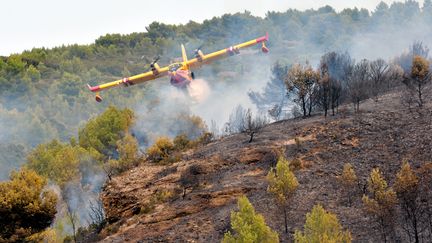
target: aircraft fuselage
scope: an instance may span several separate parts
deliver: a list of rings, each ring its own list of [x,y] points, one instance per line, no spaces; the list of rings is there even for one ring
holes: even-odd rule
[[[174,86],[178,88],[186,88],[187,85],[192,81],[191,72],[188,70],[179,69],[179,70],[171,72],[168,73],[168,74],[170,78],[170,83]]]

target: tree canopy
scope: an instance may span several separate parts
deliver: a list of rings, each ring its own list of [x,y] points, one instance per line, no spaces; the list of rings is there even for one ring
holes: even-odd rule
[[[93,149],[106,157],[117,157],[116,147],[116,143],[124,137],[133,123],[134,119],[134,114],[132,110],[126,108],[124,109],[119,109],[111,105],[105,112],[89,121],[83,128],[79,130],[79,142],[80,146],[86,149]]]
[[[256,213],[254,208],[245,195],[238,199],[238,212],[231,212],[231,226],[233,230],[233,233],[229,232],[225,234],[222,243],[246,242],[257,243],[261,242],[266,243],[270,243],[279,242],[278,234],[267,226],[264,219],[262,215]]]
[[[23,169],[16,172],[12,172],[10,176],[10,181],[0,182],[0,241],[13,242],[25,241],[26,238],[47,228],[53,222],[56,212],[57,195],[52,191],[47,189],[47,180],[30,170]]]
[[[348,243],[352,241],[351,235],[349,231],[344,231],[337,218],[335,215],[325,210],[320,204],[314,206],[311,212],[306,214],[306,221],[303,232],[296,230],[294,237],[296,243],[314,243],[333,242]]]

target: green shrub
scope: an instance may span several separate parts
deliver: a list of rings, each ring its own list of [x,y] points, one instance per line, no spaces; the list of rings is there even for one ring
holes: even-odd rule
[[[180,134],[175,137],[173,141],[174,145],[174,150],[179,151],[181,151],[189,148],[191,144],[191,139],[190,141],[186,134]]]
[[[231,212],[231,226],[234,232],[233,234],[230,232],[225,233],[222,243],[235,243],[239,242],[262,243],[272,243],[279,242],[278,234],[266,225],[264,218],[261,214],[257,214],[254,208],[245,195],[238,199],[238,204],[239,212]]]
[[[351,234],[348,230],[344,231],[337,218],[336,215],[326,211],[321,205],[315,205],[310,213],[307,213],[306,218],[306,223],[304,226],[304,230],[303,232],[296,230],[294,237],[296,243],[312,243],[331,242],[350,243],[352,240]]]
[[[161,137],[156,140],[156,141],[152,146],[147,149],[147,155],[149,160],[156,163],[163,162],[163,161],[167,162],[174,151],[174,145],[172,141],[167,137]]]

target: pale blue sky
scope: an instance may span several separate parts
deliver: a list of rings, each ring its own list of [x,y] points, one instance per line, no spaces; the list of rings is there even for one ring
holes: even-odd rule
[[[107,33],[120,33],[125,34],[133,32],[143,32],[148,24],[154,21],[173,24],[186,23],[190,20],[198,22],[228,13],[242,12],[246,10],[251,11],[253,15],[264,16],[267,11],[284,11],[290,8],[303,9],[318,8],[327,4],[339,10],[348,7],[366,8],[372,11],[380,1],[376,0],[255,0],[224,0],[220,1],[212,0],[156,0],[152,1],[142,0],[40,0],[0,0],[1,5],[0,12],[1,33],[0,40],[0,55],[7,55],[36,47],[52,47],[64,44],[86,44],[93,43],[96,38]],[[384,0],[388,3],[394,2],[391,0]]]

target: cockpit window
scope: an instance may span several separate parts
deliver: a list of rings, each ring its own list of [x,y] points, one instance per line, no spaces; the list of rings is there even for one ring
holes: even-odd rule
[[[174,63],[170,65],[169,66],[169,71],[172,72],[176,71],[183,66],[182,65],[181,63]]]

